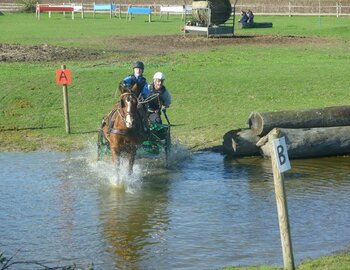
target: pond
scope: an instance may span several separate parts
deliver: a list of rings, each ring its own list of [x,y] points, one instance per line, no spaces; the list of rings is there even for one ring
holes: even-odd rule
[[[52,267],[73,264],[85,267],[93,263],[95,269],[217,269],[224,266],[257,265],[283,266],[271,165],[271,161],[260,158],[249,158],[230,160],[216,152],[203,152],[191,153],[179,147],[173,159],[173,167],[167,170],[161,160],[138,160],[132,177],[120,171],[118,175],[112,165],[107,162],[96,161],[95,149],[72,153],[44,152],[20,153],[0,153],[0,249],[9,257],[14,255],[14,261],[36,261]],[[350,157],[327,158],[296,160],[291,161],[292,169],[285,173],[285,182],[295,262],[328,254],[349,247],[350,239],[350,199]],[[31,265],[23,264],[13,269],[34,269]]]

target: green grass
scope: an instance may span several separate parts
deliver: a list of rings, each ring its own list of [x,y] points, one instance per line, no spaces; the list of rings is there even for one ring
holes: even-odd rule
[[[306,36],[327,37],[331,37],[345,39],[349,40],[350,36],[350,23],[349,18],[345,17],[327,16],[315,16],[311,17],[305,16],[294,16],[290,17],[284,16],[257,16],[255,20],[257,22],[273,22],[273,28],[249,29],[238,29],[235,33],[254,33],[265,34],[288,35]]]
[[[179,34],[183,24],[180,17],[176,17],[172,20],[160,19],[159,16],[153,16],[154,22],[148,24],[148,17],[143,15],[135,16],[132,21],[127,21],[123,16],[122,19],[116,18],[110,19],[108,14],[97,14],[94,19],[91,14],[87,14],[83,20],[78,15],[73,21],[68,14],[64,18],[62,14],[52,13],[51,20],[46,13],[41,14],[40,20],[36,19],[35,14],[28,14],[6,13],[5,16],[0,17],[0,24],[2,31],[0,41],[4,43],[39,44],[47,43],[53,45],[76,46],[98,48],[105,48],[107,44],[103,41],[113,36],[148,35]]]
[[[311,260],[307,260],[296,266],[296,270],[348,270],[350,263],[350,253],[340,253],[334,256],[324,256],[320,258]],[[263,266],[253,266],[251,267],[227,267],[221,270],[282,270],[283,268]]]
[[[254,34],[316,36],[328,37],[331,41],[317,43],[254,45],[219,46],[200,51],[171,53],[166,55],[146,56],[145,76],[150,80],[154,72],[161,70],[167,75],[166,85],[172,93],[173,103],[168,113],[174,127],[172,132],[181,142],[191,148],[200,148],[221,145],[223,135],[231,129],[245,127],[247,119],[251,111],[271,111],[293,109],[300,109],[347,104],[350,99],[348,88],[350,48],[347,43],[349,34],[350,18],[321,17],[322,24],[318,26],[316,17],[264,17],[260,20],[274,22],[274,29],[259,29],[237,30],[237,35]],[[118,58],[118,52],[95,61],[73,61],[65,63],[72,72],[73,84],[69,86],[70,115],[72,135],[65,135],[63,114],[62,87],[55,84],[55,70],[60,68],[62,63],[53,62],[37,63],[0,63],[0,121],[2,148],[15,148],[31,150],[45,146],[66,150],[75,145],[81,146],[83,140],[94,140],[95,134],[102,116],[109,111],[115,101],[114,95],[118,82],[131,72],[130,65],[135,60],[133,54]],[[0,18],[3,31],[0,40],[3,43],[38,44],[46,43],[56,45],[75,46],[108,49],[115,45],[106,42],[109,38],[118,36],[181,34],[182,21],[177,16],[168,21],[155,18],[153,23],[144,22],[148,18],[140,16],[129,22],[101,15],[96,20],[91,17],[72,19],[56,14],[50,19],[43,14],[40,21],[36,20],[34,14],[7,14]],[[330,29],[340,27],[346,30],[333,33]],[[22,135],[18,137],[12,134],[14,130]],[[310,30],[307,25],[315,26]]]

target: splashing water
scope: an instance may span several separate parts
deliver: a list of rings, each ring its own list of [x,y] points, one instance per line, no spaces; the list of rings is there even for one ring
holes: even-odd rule
[[[100,179],[106,180],[105,184],[106,183],[116,188],[124,190],[129,193],[133,193],[141,188],[142,182],[143,171],[141,166],[135,163],[132,174],[129,174],[128,165],[128,160],[122,157],[120,164],[119,169],[110,161],[100,161],[90,162],[89,165],[92,172],[98,175]]]
[[[134,165],[132,174],[129,174],[128,167],[128,160],[125,158],[121,158],[119,169],[108,159],[101,161],[97,161],[96,146],[93,144],[89,144],[86,155],[85,154],[87,162],[92,173],[98,176],[98,178],[104,181],[104,183],[125,191],[129,193],[133,193],[141,189],[142,184],[142,180],[144,176],[151,174],[153,170],[166,167],[166,160],[164,154],[156,158],[143,158],[137,157]],[[174,168],[182,161],[190,156],[190,151],[178,142],[175,142],[171,147],[171,153],[169,157],[169,169]]]
[[[93,174],[99,179],[99,184],[108,185],[125,191],[129,193],[133,193],[138,190],[139,190],[142,184],[142,177],[145,173],[141,164],[135,163],[134,165],[132,174],[129,174],[128,165],[128,160],[125,158],[121,158],[120,162],[120,166],[117,168],[111,161],[109,157],[104,160],[97,160],[97,151],[95,143],[89,143],[86,148],[86,152],[84,155],[90,171]]]

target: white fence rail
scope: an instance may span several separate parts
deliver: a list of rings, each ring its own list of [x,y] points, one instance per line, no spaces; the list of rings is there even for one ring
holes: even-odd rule
[[[265,15],[277,15],[300,16],[334,16],[338,17],[343,16],[350,16],[350,5],[345,5],[336,1],[334,4],[327,4],[320,2],[315,2],[311,5],[292,4],[290,1],[288,4],[248,4],[248,3],[236,5],[236,13],[240,12],[240,10],[245,10],[250,9],[254,11],[254,14]]]
[[[321,1],[314,1],[309,4],[298,4],[294,2],[290,2],[285,4],[250,3],[252,4],[246,3],[236,5],[236,15],[239,15],[241,10],[251,9],[255,14],[262,15],[273,15],[296,16],[338,16],[336,17],[345,16],[350,16],[350,5],[339,2],[334,2],[333,4],[330,2],[324,3]],[[0,12],[17,12],[23,10],[24,6],[20,4],[8,3],[0,3]],[[168,5],[153,4],[152,7],[152,14],[161,14]],[[120,6],[121,13],[126,14],[129,6],[129,4],[116,3]],[[93,12],[93,3],[83,5],[84,12]],[[186,6],[186,13],[191,13],[191,6]],[[177,14],[177,12],[169,12],[169,14]],[[134,7],[143,5],[133,5]]]
[[[3,12],[18,12],[23,10],[24,9],[24,5],[15,3],[0,3],[0,11]]]

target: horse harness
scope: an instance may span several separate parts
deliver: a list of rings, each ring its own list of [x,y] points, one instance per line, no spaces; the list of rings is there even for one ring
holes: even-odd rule
[[[110,133],[111,134],[116,134],[120,135],[129,136],[133,134],[135,130],[134,128],[121,129],[113,128],[113,127],[118,115],[119,115],[121,120],[126,124],[126,119],[127,115],[130,115],[130,113],[126,113],[121,109],[125,106],[121,106],[123,102],[122,97],[127,95],[131,96],[136,97],[133,93],[126,92],[128,93],[125,93],[121,94],[121,99],[120,104],[119,102],[108,115],[107,117],[109,124],[107,134],[109,138]],[[135,113],[139,113],[137,109]]]
[[[110,134],[116,134],[125,136],[129,136],[134,134],[135,130],[135,128],[130,129],[122,129],[124,130],[113,128],[115,121],[119,114],[124,123],[126,122],[125,118],[127,117],[121,109],[122,102],[118,102],[113,108],[112,111],[105,116],[102,121],[101,128],[101,130],[104,125],[108,125],[107,133],[105,137],[109,142],[110,140],[109,138]],[[153,100],[158,98],[159,94],[160,93],[155,93],[143,100],[142,98],[140,101],[140,97],[137,98],[138,102],[138,104],[144,104],[148,103]],[[124,95],[131,95],[135,97],[136,97],[133,93],[129,92],[128,92],[121,94],[121,98]],[[142,118],[139,111],[140,110],[136,110],[136,112],[140,118],[141,120]]]

